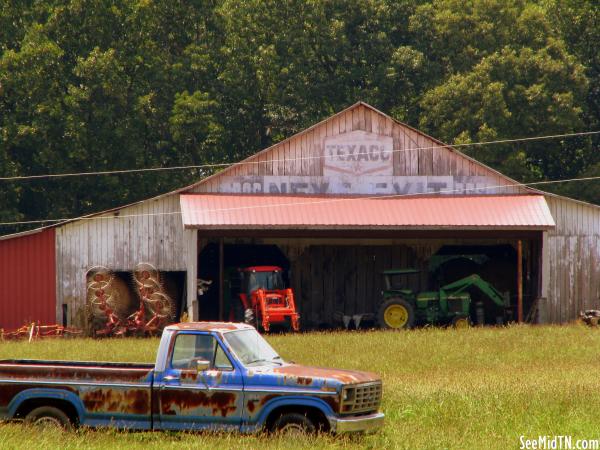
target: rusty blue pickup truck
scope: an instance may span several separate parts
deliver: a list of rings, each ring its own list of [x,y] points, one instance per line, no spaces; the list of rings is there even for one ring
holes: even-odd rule
[[[68,429],[80,425],[95,427],[111,426],[126,429],[149,430],[227,430],[248,433],[262,431],[301,432],[310,433],[319,431],[337,433],[373,430],[383,426],[384,416],[379,410],[382,394],[382,381],[377,375],[366,372],[308,367],[284,361],[259,333],[251,325],[230,323],[198,322],[172,325],[164,328],[155,364],[56,361],[36,360],[0,360],[0,420],[22,419],[30,423],[58,425]]]

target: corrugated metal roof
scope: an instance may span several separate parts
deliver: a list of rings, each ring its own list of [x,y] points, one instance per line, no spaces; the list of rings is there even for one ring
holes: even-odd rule
[[[539,195],[490,196],[378,197],[341,197],[201,194],[182,194],[180,198],[184,227],[189,228],[216,229],[435,229],[453,228],[464,229],[551,229],[555,224],[544,197]]]

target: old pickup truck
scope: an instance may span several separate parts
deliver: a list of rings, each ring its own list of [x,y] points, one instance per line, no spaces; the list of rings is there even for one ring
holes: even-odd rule
[[[384,416],[379,410],[382,393],[382,382],[377,375],[365,372],[308,367],[284,361],[251,325],[231,323],[199,322],[172,325],[165,328],[161,339],[155,364],[53,361],[39,360],[0,360],[0,420],[23,419],[30,423],[58,425],[68,429],[80,425],[95,427],[104,426],[144,430],[229,430],[247,433],[260,431],[307,432],[323,431],[336,433],[371,430],[383,425]]]

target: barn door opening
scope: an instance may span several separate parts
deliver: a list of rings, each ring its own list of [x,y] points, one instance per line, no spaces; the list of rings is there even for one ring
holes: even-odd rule
[[[509,315],[507,319],[516,321],[518,317],[519,293],[519,274],[521,279],[523,320],[528,321],[535,321],[535,312],[536,302],[539,296],[539,278],[541,270],[538,264],[540,248],[539,241],[524,238],[521,242],[522,253],[519,262],[518,241],[510,244],[488,245],[471,244],[467,245],[444,245],[430,258],[429,263],[430,284],[435,289],[473,274],[477,274],[499,291],[506,294],[510,303]],[[474,308],[483,309],[483,323],[488,324],[496,324],[501,323],[502,309],[476,290],[471,292]],[[478,317],[475,310],[471,317],[476,321]],[[521,263],[521,271],[518,270]],[[481,320],[481,312],[478,319]]]
[[[211,283],[207,289],[198,297],[199,313],[199,320],[222,320],[229,321],[234,319],[234,302],[239,301],[240,279],[238,269],[245,267],[266,265],[282,267],[283,271],[284,282],[289,286],[289,272],[290,264],[287,258],[277,245],[248,244],[244,243],[230,243],[216,240],[208,242],[200,251],[198,258],[198,278]]]

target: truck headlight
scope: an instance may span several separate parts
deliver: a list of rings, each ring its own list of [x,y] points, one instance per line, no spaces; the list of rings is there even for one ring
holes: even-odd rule
[[[342,392],[342,402],[348,402],[353,400],[354,396],[355,389],[353,388],[344,388]]]

